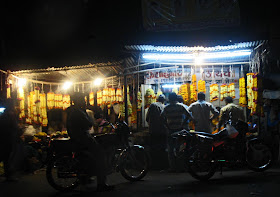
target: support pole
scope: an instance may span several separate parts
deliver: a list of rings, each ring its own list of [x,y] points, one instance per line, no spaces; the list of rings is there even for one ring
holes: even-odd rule
[[[128,112],[127,97],[127,75],[125,71],[124,76],[124,95],[125,93],[124,97],[125,109],[125,122],[128,123]]]

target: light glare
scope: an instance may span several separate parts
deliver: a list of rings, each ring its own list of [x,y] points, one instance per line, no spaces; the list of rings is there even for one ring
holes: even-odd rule
[[[97,77],[94,81],[94,85],[97,86],[101,85],[101,84],[103,80],[104,79],[98,78]]]
[[[176,87],[177,88],[181,86],[182,85],[176,84],[165,84],[161,86],[163,87],[161,88],[175,88]]]
[[[26,81],[28,81],[24,78],[18,78],[18,86],[21,87],[22,87],[26,85]]]
[[[73,83],[68,81],[64,83],[63,86],[64,91],[65,90],[69,89],[72,85]]]

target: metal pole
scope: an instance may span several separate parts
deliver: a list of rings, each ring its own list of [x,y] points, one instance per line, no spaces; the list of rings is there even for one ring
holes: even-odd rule
[[[127,97],[127,75],[125,71],[124,76],[124,95],[125,93],[124,97],[125,109],[125,122],[129,123],[128,122],[128,112]]]

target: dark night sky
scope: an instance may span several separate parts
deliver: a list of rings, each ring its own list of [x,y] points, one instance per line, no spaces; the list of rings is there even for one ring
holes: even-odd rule
[[[0,5],[1,19],[1,30],[0,35],[2,51],[0,58],[0,66],[3,70],[9,68],[13,70],[54,66],[74,65],[85,64],[114,59],[119,56],[122,45],[127,43],[132,44],[185,44],[180,42],[183,40],[187,40],[191,41],[196,40],[227,40],[231,39],[238,41],[244,41],[258,39],[262,37],[266,37],[268,27],[267,22],[269,18],[267,10],[267,5],[263,5],[259,0],[252,4],[248,1],[240,1],[241,13],[241,26],[237,28],[203,30],[198,32],[178,32],[172,33],[168,32],[158,33],[144,31],[141,25],[141,0],[128,0],[116,1],[104,0],[100,1],[96,0],[32,0],[24,1],[7,0]]]

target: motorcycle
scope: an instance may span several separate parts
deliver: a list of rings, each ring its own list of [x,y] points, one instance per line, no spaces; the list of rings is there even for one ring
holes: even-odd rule
[[[131,144],[129,138],[130,130],[125,122],[120,122],[115,125],[110,124],[116,132],[92,136],[102,145],[110,150],[107,155],[107,163],[110,167],[107,174],[111,174],[115,171],[120,173],[126,179],[133,182],[140,180],[147,174],[149,167],[149,157],[143,146]],[[50,185],[57,190],[62,191],[72,190],[79,186],[83,179],[87,177],[85,164],[89,155],[87,151],[78,150],[74,147],[70,139],[54,139],[50,142],[51,158],[47,165],[46,174],[47,180]]]
[[[254,171],[259,172],[267,170],[272,164],[272,155],[271,151],[261,140],[254,136],[248,137],[248,132],[253,133],[255,129],[249,131],[247,123],[239,121],[234,125],[231,124],[231,120],[229,120],[225,126],[225,128],[214,134],[211,134],[203,132],[192,132],[185,130],[180,131],[171,135],[175,138],[178,145],[176,151],[177,159],[183,160],[185,168],[193,178],[200,180],[208,180],[214,175],[218,168],[220,168],[222,174],[222,167],[241,167],[245,166]]]

